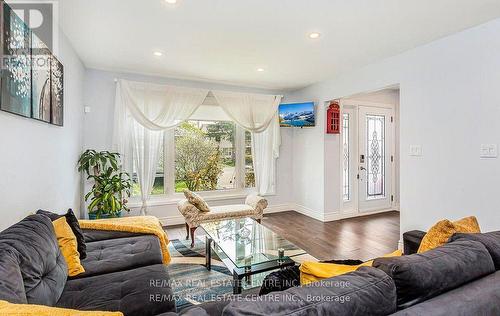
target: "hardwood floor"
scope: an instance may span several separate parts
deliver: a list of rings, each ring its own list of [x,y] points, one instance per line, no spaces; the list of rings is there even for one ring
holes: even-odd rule
[[[353,259],[368,260],[391,252],[397,249],[400,234],[399,217],[399,212],[395,211],[323,223],[294,211],[265,214],[262,224],[303,249],[313,256],[321,260],[344,259]],[[184,225],[180,226],[171,226],[166,228],[170,239],[184,239],[186,234]]]

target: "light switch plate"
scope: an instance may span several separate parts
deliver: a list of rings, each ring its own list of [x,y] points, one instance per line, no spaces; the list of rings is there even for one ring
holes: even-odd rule
[[[90,113],[91,111],[91,107],[89,106],[85,106],[84,109],[84,113]]]
[[[495,144],[481,144],[480,151],[480,158],[497,158],[498,156],[498,152],[497,145]]]
[[[410,156],[422,156],[422,146],[420,145],[410,145]]]

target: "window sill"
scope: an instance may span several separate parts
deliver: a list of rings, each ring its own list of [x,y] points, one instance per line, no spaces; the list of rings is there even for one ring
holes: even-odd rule
[[[214,201],[220,201],[238,199],[244,199],[250,194],[255,193],[255,191],[251,189],[246,190],[237,191],[215,192],[201,192],[197,193],[207,202]],[[182,193],[177,193],[169,196],[165,195],[159,196],[152,196],[146,205],[153,206],[176,205],[180,200],[186,199]],[[129,203],[127,205],[131,208],[139,208],[143,205],[139,198],[131,198]]]

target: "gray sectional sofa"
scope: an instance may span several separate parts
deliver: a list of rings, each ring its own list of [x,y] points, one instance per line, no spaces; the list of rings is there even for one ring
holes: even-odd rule
[[[500,315],[500,231],[483,234],[455,234],[446,245],[420,254],[414,254],[397,257],[376,259],[372,267],[363,267],[354,272],[305,286],[291,288],[282,292],[276,292],[260,297],[234,298],[226,301],[208,303],[182,311],[180,315],[195,316],[220,315],[228,316],[267,315],[287,315],[302,316],[311,315],[399,315],[415,316],[426,315],[456,315],[461,316],[478,315],[487,316]],[[405,238],[409,237],[407,246],[416,251],[424,233],[420,232],[405,233]]]
[[[151,316],[175,311],[175,300],[169,284],[169,278],[166,266],[162,264],[162,256],[159,242],[156,236],[104,231],[84,231],[87,249],[87,256],[82,262],[86,272],[73,278],[68,278],[66,263],[59,249],[51,220],[43,215],[31,215],[0,233],[0,299],[14,303],[22,303],[37,304],[82,310],[121,311],[126,316]]]

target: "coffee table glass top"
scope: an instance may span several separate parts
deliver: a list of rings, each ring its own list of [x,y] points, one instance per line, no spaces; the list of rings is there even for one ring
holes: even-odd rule
[[[230,259],[233,264],[239,268],[250,267],[254,265],[279,260],[279,249],[284,249],[284,257],[291,258],[295,256],[306,254],[306,252],[264,226],[258,223],[253,218],[239,218],[202,223],[201,226],[212,240],[216,243],[216,252],[220,249],[226,257]]]

